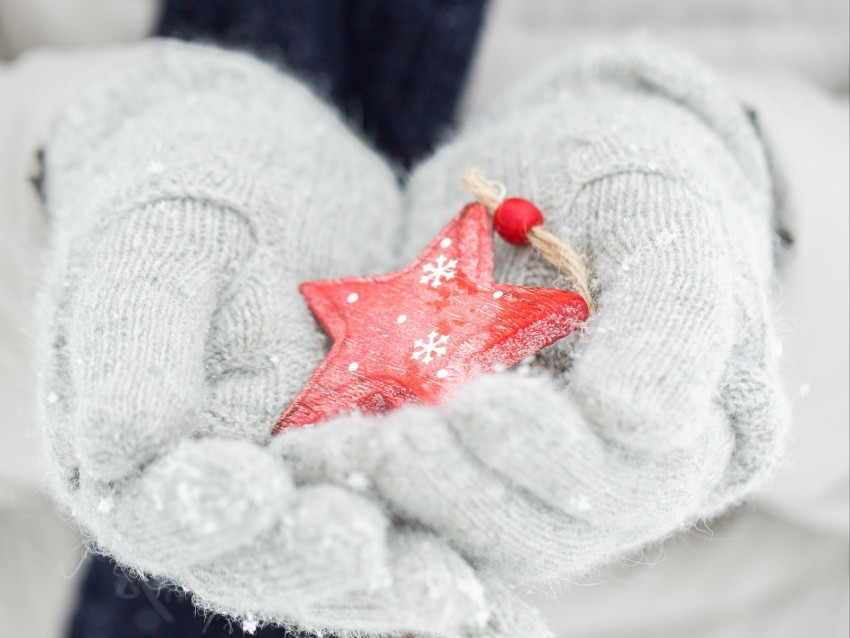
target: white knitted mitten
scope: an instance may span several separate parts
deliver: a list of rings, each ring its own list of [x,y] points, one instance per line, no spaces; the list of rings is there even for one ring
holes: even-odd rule
[[[484,583],[457,553],[430,531],[389,520],[377,502],[340,485],[296,486],[287,465],[266,447],[275,421],[324,356],[327,342],[296,290],[303,280],[381,271],[391,267],[401,219],[399,193],[393,173],[320,102],[296,82],[248,56],[177,43],[154,43],[149,56],[78,100],[61,118],[47,147],[45,191],[52,232],[48,280],[44,294],[44,417],[54,489],[96,546],[136,570],[168,579],[195,592],[198,605],[248,622],[278,622],[345,635],[406,631],[468,637],[546,636],[542,623],[497,583]]]
[[[788,415],[778,381],[769,292],[773,270],[772,189],[761,143],[744,110],[710,72],[688,58],[662,48],[632,43],[619,47],[595,49],[553,65],[494,106],[415,172],[407,192],[406,257],[414,255],[469,198],[458,181],[466,167],[476,166],[507,185],[510,193],[538,203],[551,229],[568,237],[590,259],[599,309],[584,333],[560,342],[539,357],[546,372],[524,376],[515,372],[485,376],[469,384],[444,406],[405,409],[381,419],[343,418],[308,429],[285,431],[271,444],[294,467],[297,482],[331,481],[343,483],[353,474],[368,477],[371,491],[398,515],[437,531],[476,566],[524,583],[564,579],[728,508],[749,494],[777,463]],[[498,243],[496,280],[518,284],[559,286],[558,274],[531,250]]]

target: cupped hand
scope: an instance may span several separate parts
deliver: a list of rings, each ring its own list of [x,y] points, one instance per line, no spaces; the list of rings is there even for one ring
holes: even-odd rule
[[[414,172],[407,189],[403,255],[412,256],[467,199],[458,179],[470,165],[507,184],[510,194],[531,199],[545,212],[549,229],[573,243],[592,267],[599,311],[582,332],[541,353],[535,367],[476,379],[443,406],[410,408],[379,419],[345,417],[312,428],[284,430],[271,447],[293,467],[297,483],[328,481],[344,484],[355,476],[397,516],[423,524],[443,537],[478,568],[521,583],[563,581],[728,508],[747,497],[779,461],[788,416],[777,374],[777,351],[770,304],[774,244],[771,184],[760,139],[743,109],[714,75],[681,54],[639,43],[601,48],[552,65],[493,106]],[[532,249],[498,245],[496,280],[538,286],[568,285]]]
[[[194,592],[198,605],[242,620],[290,624],[317,630],[421,633],[458,636],[545,636],[545,627],[497,582],[483,578],[442,538],[414,523],[392,520],[378,500],[323,481],[297,486],[287,463],[267,448],[274,422],[322,359],[327,344],[296,289],[303,280],[382,271],[392,266],[401,220],[399,191],[392,171],[299,83],[247,56],[197,46],[156,42],[143,60],[79,99],[61,118],[46,148],[46,200],[52,233],[43,308],[44,344],[44,417],[53,486],[96,547],[137,571],[163,577]]]

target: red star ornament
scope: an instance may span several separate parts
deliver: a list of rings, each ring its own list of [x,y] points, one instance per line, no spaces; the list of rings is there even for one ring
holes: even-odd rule
[[[588,317],[588,308],[582,296],[563,290],[495,284],[493,280],[494,250],[491,218],[481,204],[467,205],[411,264],[394,274],[305,282],[299,288],[317,319],[334,340],[333,348],[274,427],[275,434],[286,428],[312,424],[353,409],[366,413],[381,413],[411,401],[438,404],[475,375],[513,365],[570,333]]]

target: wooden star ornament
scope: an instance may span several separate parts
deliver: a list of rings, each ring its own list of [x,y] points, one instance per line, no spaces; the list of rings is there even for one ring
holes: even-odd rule
[[[588,307],[582,296],[563,290],[497,284],[493,282],[494,254],[493,228],[489,212],[480,204],[470,204],[461,211],[411,264],[398,272],[384,275],[305,282],[299,288],[316,317],[335,342],[330,352],[276,424],[273,432],[318,422],[353,409],[368,413],[382,413],[410,402],[438,404],[471,378],[479,374],[511,366],[570,333],[588,317]]]

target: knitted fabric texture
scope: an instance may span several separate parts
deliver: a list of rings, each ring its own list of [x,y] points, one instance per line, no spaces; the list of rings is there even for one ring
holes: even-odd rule
[[[130,567],[191,589],[200,607],[252,622],[280,623],[346,635],[410,632],[446,636],[546,636],[534,612],[515,601],[503,583],[537,584],[561,581],[736,504],[763,480],[779,457],[787,413],[777,381],[768,292],[772,270],[771,189],[762,148],[744,112],[715,77],[685,56],[639,43],[584,52],[530,78],[417,170],[402,195],[390,170],[300,84],[249,57],[191,45],[158,43],[147,61],[94,89],[65,113],[47,147],[45,189],[53,230],[44,306],[44,417],[54,488],[96,546]],[[542,352],[537,373],[509,372],[478,378],[442,407],[407,407],[380,418],[349,416],[270,438],[271,425],[321,361],[329,344],[296,291],[300,281],[390,270],[411,258],[466,200],[459,177],[472,164],[543,208],[552,231],[566,234],[591,261],[599,310],[587,330]],[[558,286],[557,273],[530,250],[498,244],[497,279],[517,284]]]

